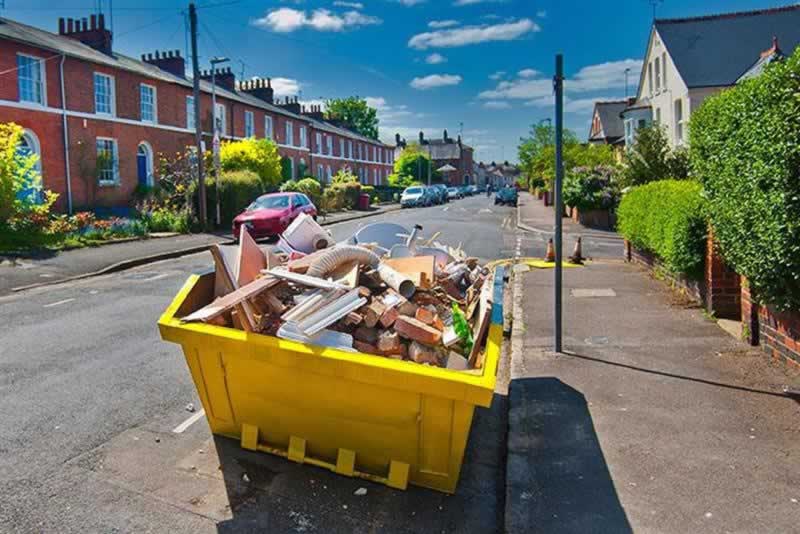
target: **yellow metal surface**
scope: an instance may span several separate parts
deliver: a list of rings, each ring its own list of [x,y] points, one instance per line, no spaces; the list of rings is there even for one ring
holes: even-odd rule
[[[465,373],[374,356],[318,347],[224,327],[195,323],[182,323],[180,318],[213,300],[213,273],[201,276],[192,275],[158,321],[162,339],[180,344],[213,433],[238,438],[243,448],[277,454],[296,462],[312,464],[348,476],[356,476],[404,490],[409,483],[451,493],[456,488],[475,406],[491,406],[503,334],[502,325],[495,322],[490,326],[483,369]]]

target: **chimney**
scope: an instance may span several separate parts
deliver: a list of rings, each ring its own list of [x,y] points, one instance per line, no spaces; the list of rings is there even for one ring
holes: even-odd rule
[[[178,77],[185,77],[185,60],[181,55],[179,50],[173,50],[161,52],[157,51],[153,54],[145,54],[141,55],[142,61],[155,66]]]
[[[461,146],[462,144],[462,139],[460,134],[459,133],[457,140],[458,145]]]
[[[276,103],[281,107],[289,111],[298,115],[302,113],[301,105],[298,101],[298,97],[286,97],[284,103],[280,103],[280,100]]]
[[[444,129],[443,136],[443,140],[446,144],[448,141],[448,133],[446,129]]]
[[[423,131],[420,131],[419,136],[419,144],[421,145],[425,144],[424,133]]]
[[[320,121],[324,121],[324,114],[321,106],[317,105],[313,105],[307,110],[303,109],[302,114],[316,120]]]
[[[773,54],[778,55],[783,55],[780,49],[778,44],[778,40],[777,36],[772,36],[772,46],[768,49],[762,52],[760,57],[763,58],[773,55]]]
[[[74,39],[96,50],[108,55],[112,54],[112,35],[110,31],[105,28],[105,21],[103,13],[98,15],[91,15],[89,20],[85,19],[59,18],[58,26],[59,34],[60,35]]]
[[[236,81],[235,76],[230,67],[224,67],[226,68],[217,69],[214,78],[214,82],[217,87],[220,87],[232,92],[235,92],[236,88]],[[200,72],[200,78],[210,83],[212,79],[212,70],[206,70]]]
[[[238,83],[238,90],[246,93],[268,103],[273,104],[274,92],[271,83],[271,78],[255,78]]]

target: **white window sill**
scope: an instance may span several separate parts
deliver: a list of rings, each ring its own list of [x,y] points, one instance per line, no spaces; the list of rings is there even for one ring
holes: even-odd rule
[[[119,181],[99,180],[98,182],[98,186],[101,187],[119,187],[120,184]]]
[[[44,110],[48,108],[47,107],[43,102],[30,100],[20,99],[19,98],[19,102]]]

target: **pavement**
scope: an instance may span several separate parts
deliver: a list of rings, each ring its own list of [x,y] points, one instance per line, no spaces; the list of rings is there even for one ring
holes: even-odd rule
[[[584,267],[564,270],[564,354],[552,353],[553,271],[549,270],[520,271],[514,279],[515,297],[509,411],[505,528],[508,533],[533,532],[602,533],[654,532],[791,532],[800,524],[800,425],[800,397],[791,393],[800,387],[800,375],[730,336],[696,308],[676,296],[640,268],[615,259],[598,258]],[[520,214],[521,220],[532,221],[544,211],[533,207]],[[521,248],[521,256],[540,254],[540,242]],[[569,235],[594,233],[570,224]]]
[[[62,251],[41,251],[32,256],[9,258],[0,264],[0,296],[31,287],[50,284],[127,269],[136,266],[203,251],[211,245],[230,242],[233,236],[227,232],[193,234],[114,242],[101,246]],[[366,211],[346,211],[333,213],[320,218],[320,223],[324,226],[382,215],[399,209],[399,204],[383,204]]]
[[[0,474],[0,531],[22,532],[503,532],[505,468],[508,358],[504,358],[492,407],[476,409],[458,491],[452,496],[412,487],[403,493],[373,483],[341,477],[311,466],[298,466],[280,458],[241,450],[235,441],[211,437],[205,419],[186,409],[190,402],[197,411],[201,407],[180,347],[161,341],[155,322],[191,272],[211,267],[211,255],[205,252],[145,265],[124,271],[35,289],[0,297],[0,339],[14,341],[0,344]],[[336,239],[347,239],[359,226],[380,220],[423,224],[425,236],[442,230],[441,240],[458,244],[486,259],[509,256],[515,248],[514,208],[493,206],[486,197],[473,197],[442,206],[398,211],[329,226]],[[364,496],[354,494],[360,488],[368,489]]]

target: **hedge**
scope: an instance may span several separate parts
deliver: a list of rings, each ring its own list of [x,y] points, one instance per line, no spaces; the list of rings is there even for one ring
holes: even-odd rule
[[[781,309],[800,309],[800,49],[790,57],[773,63],[759,76],[706,100],[699,110],[692,114],[690,128],[691,164],[696,177],[703,182],[710,208],[710,217],[720,252],[727,264],[739,274],[746,276],[756,299]]]
[[[594,167],[576,167],[567,172],[563,187],[564,202],[568,206],[577,208],[581,211],[586,211],[604,209],[611,209],[616,206],[620,191],[613,180],[614,167],[601,165]]]
[[[296,192],[305,194],[316,206],[319,206],[323,191],[322,186],[318,180],[312,177],[307,177],[298,181],[292,180],[283,183],[280,188],[280,192]]]
[[[669,271],[696,277],[700,275],[704,261],[707,224],[701,184],[693,181],[675,180],[663,180],[632,188],[623,198],[617,211],[618,219],[618,231],[637,248],[655,254]]]
[[[240,213],[259,196],[267,192],[258,174],[254,172],[246,171],[223,172],[221,181],[220,198],[221,221],[223,225],[229,225],[235,216]],[[216,221],[216,191],[217,185],[215,179],[207,181],[207,212],[209,221]]]

